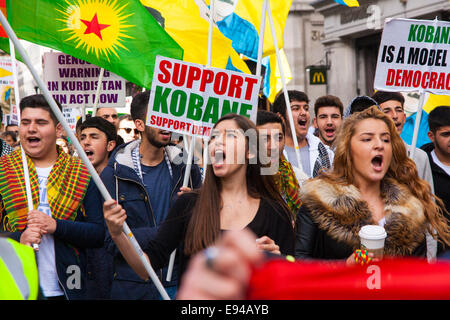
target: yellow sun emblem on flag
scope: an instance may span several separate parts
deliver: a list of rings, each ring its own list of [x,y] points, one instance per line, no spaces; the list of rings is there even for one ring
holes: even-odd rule
[[[108,61],[111,55],[113,54],[120,59],[117,51],[121,48],[129,51],[122,43],[125,38],[133,38],[126,34],[128,29],[135,25],[127,25],[127,20],[133,13],[124,12],[127,4],[122,5],[116,0],[66,0],[67,5],[62,9],[56,9],[63,15],[63,19],[57,19],[65,24],[65,28],[57,30],[68,34],[66,41],[76,41],[76,48],[81,48],[85,50],[87,54],[94,53],[98,59],[100,55],[105,56]]]

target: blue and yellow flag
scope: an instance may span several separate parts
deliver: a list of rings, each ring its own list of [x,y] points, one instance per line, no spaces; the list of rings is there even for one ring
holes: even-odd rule
[[[225,36],[231,40],[233,48],[240,54],[253,61],[257,60],[260,24],[261,24],[262,0],[246,1],[222,0],[215,0],[216,23],[218,28]],[[281,83],[280,75],[275,53],[274,40],[272,35],[268,18],[266,16],[266,22],[264,34],[263,53],[263,64],[266,68],[266,75],[264,81],[264,95],[268,97],[272,101],[278,91],[282,88]],[[271,12],[273,17],[275,33],[282,58],[286,79],[288,81],[292,78],[287,60],[282,50],[283,44],[283,35],[286,22],[292,0],[281,1],[273,0],[269,0]]]
[[[169,35],[183,48],[184,52],[183,60],[189,62],[201,64],[205,65],[207,61],[208,44],[209,14],[209,9],[206,3],[201,0],[140,0],[141,4],[151,13]],[[211,65],[218,68],[236,70],[250,73],[247,66],[236,51],[232,48],[232,41],[226,37],[216,28],[214,28],[212,42],[212,58]]]
[[[334,0],[336,3],[350,7],[359,7],[359,4],[357,0]]]
[[[439,106],[450,106],[450,95],[442,95],[428,94],[428,98],[427,98],[423,108],[421,117],[420,122],[416,148],[418,148],[427,143],[431,142],[429,139],[427,134],[429,130],[428,121],[428,114],[434,109]],[[415,122],[417,113],[415,113],[407,118],[401,133],[401,137],[407,144],[411,145],[413,136]]]

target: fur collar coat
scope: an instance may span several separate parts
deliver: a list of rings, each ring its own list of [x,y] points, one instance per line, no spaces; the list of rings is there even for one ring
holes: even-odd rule
[[[304,184],[301,189],[301,197],[303,204],[314,224],[320,231],[325,233],[327,237],[344,244],[352,251],[360,247],[360,243],[358,233],[362,226],[370,224],[377,224],[372,218],[367,203],[362,198],[357,188],[353,185],[345,186],[331,183],[323,179],[314,179]],[[391,179],[386,178],[381,185],[381,193],[384,203],[386,223],[384,227],[387,233],[385,244],[385,255],[396,256],[415,255],[415,250],[424,243],[427,224],[422,203],[404,186]],[[304,234],[300,236],[305,238]],[[300,225],[300,233],[302,229]]]

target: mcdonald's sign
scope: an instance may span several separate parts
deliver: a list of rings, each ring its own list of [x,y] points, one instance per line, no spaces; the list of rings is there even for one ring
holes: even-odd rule
[[[323,67],[310,67],[309,69],[310,81],[310,85],[320,85],[327,84],[327,70],[325,66]]]

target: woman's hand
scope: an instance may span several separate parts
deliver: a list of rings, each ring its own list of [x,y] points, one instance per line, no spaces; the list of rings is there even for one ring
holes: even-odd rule
[[[184,186],[180,187],[180,191],[177,194],[177,195],[179,198],[182,194],[191,192],[192,190],[192,189],[188,187],[182,187]]]
[[[103,210],[105,221],[107,225],[109,232],[113,238],[118,236],[122,233],[123,225],[127,217],[125,210],[121,206],[117,204],[117,201],[113,200],[109,200],[104,202],[103,206]]]
[[[259,249],[267,251],[274,254],[281,254],[279,246],[270,238],[266,236],[264,236],[256,240],[257,246]]]

